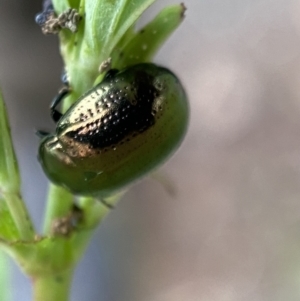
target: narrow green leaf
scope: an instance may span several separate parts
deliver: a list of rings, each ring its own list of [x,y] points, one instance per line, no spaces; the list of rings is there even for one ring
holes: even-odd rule
[[[61,13],[69,8],[78,8],[79,2],[81,1],[77,0],[52,0],[53,6],[54,4],[55,10],[57,15]]]
[[[165,42],[181,23],[184,17],[185,7],[181,4],[179,5],[175,5],[164,8],[153,20],[135,34],[132,34],[132,29],[130,29],[131,39],[122,39],[115,49],[112,55],[113,64],[121,68],[131,65],[143,62],[150,62],[157,51]]]
[[[156,1],[154,0],[117,0],[113,1],[109,0],[86,0],[85,5],[86,18],[85,31],[85,41],[89,47],[91,47],[100,51],[100,56],[103,60],[107,58],[113,48],[118,42],[124,34],[137,20],[146,9]]]
[[[109,52],[111,52],[117,44],[123,37],[128,29],[135,25],[135,24],[145,10],[153,4],[157,0],[138,0],[134,1],[128,0],[123,0],[122,10],[119,14],[117,19],[116,19],[113,37],[111,39],[110,37],[111,43],[107,43],[109,46]]]
[[[18,229],[21,239],[29,239],[33,238],[33,227],[26,208],[22,200],[19,192],[20,188],[20,179],[18,166],[11,138],[10,129],[6,110],[2,95],[0,90],[0,196],[5,200],[10,213]]]
[[[5,201],[1,199],[0,200],[0,237],[8,241],[13,241],[19,239],[19,232],[13,219],[11,215],[8,207]]]
[[[69,6],[69,7],[78,9],[81,3],[81,2],[85,2],[81,0],[68,0]],[[60,1],[62,0],[58,0]]]
[[[7,255],[2,251],[0,251],[0,300],[3,301],[8,301],[12,300],[12,294],[11,296],[12,288],[11,284],[10,279],[11,281],[10,274],[10,267],[7,259]]]
[[[4,193],[5,192],[14,192],[19,191],[20,185],[20,180],[18,166],[11,138],[10,129],[8,121],[6,109],[1,92],[0,90],[0,192]]]

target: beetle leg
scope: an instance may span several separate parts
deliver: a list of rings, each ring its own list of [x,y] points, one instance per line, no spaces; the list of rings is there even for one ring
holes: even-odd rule
[[[114,206],[108,203],[105,199],[102,198],[98,200],[106,207],[106,208],[110,210],[116,208]]]
[[[120,71],[117,69],[111,69],[107,71],[104,77],[104,79],[108,79],[113,77]]]
[[[35,133],[39,138],[43,138],[49,135],[50,135],[50,133],[46,131],[40,130],[36,130]]]
[[[59,92],[58,94],[53,100],[50,106],[50,108],[51,116],[54,121],[54,122],[58,122],[60,118],[61,118],[63,114],[59,112],[56,108],[65,97],[66,95],[70,93],[70,87],[68,86],[64,86]]]

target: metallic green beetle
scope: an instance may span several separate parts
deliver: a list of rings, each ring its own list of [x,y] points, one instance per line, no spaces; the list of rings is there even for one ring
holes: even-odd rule
[[[58,100],[52,107],[52,116],[58,121],[55,134],[49,134],[41,142],[39,149],[39,160],[45,172],[51,181],[66,188],[75,194],[99,197],[105,197],[124,188],[124,187],[152,170],[169,157],[180,144],[186,132],[189,112],[186,94],[181,84],[175,75],[167,69],[149,63],[145,63],[132,66],[120,71],[113,69],[107,73],[103,81],[87,92],[62,115],[55,110]]]

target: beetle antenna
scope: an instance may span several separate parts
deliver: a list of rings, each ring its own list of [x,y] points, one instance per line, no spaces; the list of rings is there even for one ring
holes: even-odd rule
[[[42,139],[43,138],[49,135],[50,135],[50,133],[46,131],[40,130],[36,130],[35,133],[38,137]]]

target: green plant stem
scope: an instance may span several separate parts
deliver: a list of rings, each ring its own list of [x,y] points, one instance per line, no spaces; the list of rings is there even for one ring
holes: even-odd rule
[[[72,278],[73,270],[69,270],[55,275],[41,275],[33,279],[32,278],[33,288],[33,301],[65,301],[69,300],[69,296]]]
[[[26,207],[23,201],[18,193],[3,193],[3,195],[7,204],[7,205],[15,223],[20,235],[21,240],[33,240],[34,236],[34,231],[33,226],[31,221]]]
[[[48,195],[48,199],[47,203],[46,214],[44,221],[44,234],[49,234],[51,231],[51,225],[53,220],[67,215],[70,211],[73,205],[73,201],[74,201],[72,194],[71,194],[63,188],[52,184],[50,184]]]
[[[12,300],[11,287],[10,282],[11,278],[10,267],[8,263],[8,259],[7,254],[5,254],[1,249],[0,254],[0,282],[1,286],[0,293],[0,300],[3,301],[7,301]]]

